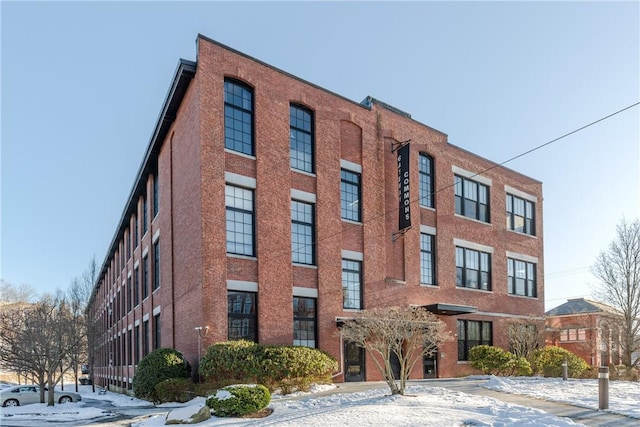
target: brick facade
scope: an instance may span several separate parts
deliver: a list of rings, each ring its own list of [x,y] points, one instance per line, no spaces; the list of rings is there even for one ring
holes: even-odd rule
[[[135,338],[135,326],[160,316],[159,335],[152,321],[149,349],[153,349],[156,336],[160,335],[160,346],[177,348],[197,367],[198,349],[228,338],[228,291],[254,292],[257,297],[257,340],[262,343],[293,344],[293,297],[314,297],[317,309],[315,344],[342,362],[336,381],[345,381],[342,343],[337,335],[336,320],[354,312],[344,307],[342,258],[361,261],[362,309],[383,305],[420,305],[447,304],[461,310],[457,316],[438,311],[454,335],[460,320],[491,322],[492,343],[507,348],[505,327],[512,318],[541,318],[544,314],[542,192],[541,183],[448,143],[446,134],[413,120],[409,115],[370,97],[358,104],[199,35],[197,62],[181,61],[132,192],[97,281],[90,312],[99,332],[93,348],[96,382],[126,388],[134,375],[135,361],[127,360],[129,333],[134,346],[143,347]],[[253,94],[253,121],[254,155],[246,155],[225,147],[224,79],[232,79],[250,88]],[[225,184],[253,190],[254,256],[227,254]],[[127,276],[143,263],[143,252],[153,261],[154,242],[159,242],[160,287],[130,310],[123,308],[111,318],[108,314],[118,290],[130,297],[126,289]],[[313,172],[301,172],[290,166],[290,105],[300,106],[313,113]],[[314,265],[292,263],[292,200],[304,201],[314,207]],[[456,286],[456,246],[490,254],[490,291]],[[472,219],[455,213],[454,174],[488,186],[489,222]],[[402,236],[393,236],[398,230],[398,176],[395,144],[410,140],[410,182],[412,225]],[[341,172],[343,168],[354,170],[360,175],[361,221],[341,219]],[[507,229],[506,193],[533,201],[535,236]],[[535,271],[535,294],[529,296],[509,295],[507,257],[529,262]],[[437,377],[453,377],[472,372],[465,361],[459,361],[457,340],[444,344],[437,354]],[[418,162],[421,152],[432,158],[435,207],[420,206]],[[147,209],[149,227],[128,255],[125,243],[144,209],[142,199],[153,205],[154,181],[158,181],[159,214]],[[434,239],[435,283],[421,284],[421,230]],[[363,380],[380,380],[372,362],[365,361]],[[413,377],[423,378],[422,366],[416,367]],[[156,264],[152,263],[150,279],[153,284]],[[209,327],[198,335],[195,326]],[[122,354],[116,367],[113,353]]]

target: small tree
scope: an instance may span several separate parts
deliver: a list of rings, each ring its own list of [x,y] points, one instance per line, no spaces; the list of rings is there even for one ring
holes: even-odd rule
[[[451,339],[450,333],[445,331],[445,324],[433,314],[420,307],[383,307],[364,310],[355,314],[353,318],[346,320],[340,330],[340,335],[344,340],[352,342],[363,348],[371,357],[390,388],[392,394],[404,394],[407,381],[411,371],[418,360],[435,353],[439,345]],[[391,362],[392,355],[396,355],[400,366],[399,384],[394,377]]]
[[[518,319],[511,322],[508,327],[507,332],[507,336],[511,353],[519,357],[523,357],[528,360],[532,353],[537,349],[543,345],[544,341],[545,327],[545,323],[543,319],[535,318],[530,318],[526,319]]]

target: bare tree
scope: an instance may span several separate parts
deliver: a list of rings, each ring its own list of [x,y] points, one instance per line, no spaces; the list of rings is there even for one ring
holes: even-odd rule
[[[445,324],[433,314],[420,307],[381,307],[360,311],[351,318],[346,320],[340,330],[340,335],[344,340],[352,342],[366,350],[389,386],[392,394],[404,394],[407,381],[411,371],[418,360],[435,353],[440,344],[451,339],[450,333],[445,331]],[[400,372],[399,385],[394,377],[391,361],[392,355],[396,356],[400,366]]]
[[[636,219],[630,222],[623,219],[616,229],[616,236],[607,249],[599,254],[592,269],[593,274],[600,280],[595,292],[597,297],[620,311],[623,317],[620,326],[621,333],[622,363],[627,367],[640,365],[640,358],[633,359],[634,353],[640,351],[640,220]]]
[[[0,303],[19,303],[23,302],[26,303],[31,302],[37,297],[37,293],[33,287],[27,284],[22,284],[17,286],[0,279]]]
[[[534,318],[532,317],[527,319],[521,319],[513,320],[509,325],[507,331],[507,336],[509,344],[510,352],[519,357],[529,358],[533,351],[544,345],[545,323],[544,319]]]

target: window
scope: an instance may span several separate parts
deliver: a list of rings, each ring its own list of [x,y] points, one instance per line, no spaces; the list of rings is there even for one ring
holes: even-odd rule
[[[341,171],[341,218],[357,222],[361,221],[361,206],[360,202],[361,196],[361,189],[360,174],[343,169]]]
[[[225,133],[225,148],[249,155],[254,155],[253,132],[253,94],[251,89],[244,85],[238,82],[227,80],[224,84]]]
[[[127,362],[126,360],[127,365],[132,365],[133,363],[133,335],[131,330],[130,329],[127,333]]]
[[[131,238],[129,230],[126,230],[124,235],[125,237],[125,242],[126,256],[127,260],[130,259],[131,255],[130,246],[130,238]]]
[[[508,194],[506,196],[507,226],[507,229],[526,234],[535,235],[535,205],[533,202]]]
[[[143,209],[142,216],[142,234],[144,235],[147,233],[148,229],[148,222],[147,218],[148,214],[148,203],[146,197],[142,197],[142,205]]]
[[[148,256],[144,256],[143,259],[142,283],[142,298],[143,300],[147,298],[149,293],[149,263]]]
[[[291,168],[311,173],[314,171],[313,160],[314,143],[313,130],[312,113],[306,109],[298,106],[290,105],[290,164]]]
[[[421,153],[419,156],[419,201],[420,205],[433,208],[434,206],[434,197],[433,160],[430,156]]]
[[[159,210],[159,178],[157,174],[153,176],[153,213],[154,219],[157,214],[158,214]]]
[[[127,298],[127,312],[130,312],[132,309],[133,294],[132,293],[132,282],[131,277],[128,277],[126,286],[127,286],[126,290]]]
[[[560,331],[560,342],[571,341],[586,341],[586,328],[567,328],[569,329],[564,329]]]
[[[256,293],[246,292],[228,291],[228,340],[238,340],[243,339],[257,342],[257,310]]]
[[[524,261],[508,258],[508,294],[532,297],[537,297],[536,280],[536,264]]]
[[[160,315],[159,313],[153,316],[153,327],[154,331],[153,342],[153,348],[154,350],[160,348],[161,344],[161,330]]]
[[[316,298],[293,297],[293,308],[294,336],[293,345],[308,346],[306,347],[316,348],[316,325],[317,321],[316,312]]]
[[[139,270],[137,266],[134,270],[134,306],[138,306],[140,301],[140,287]]]
[[[133,235],[134,240],[133,244],[134,248],[137,248],[139,243],[139,227],[138,220],[137,216],[133,216],[133,221],[134,233],[134,237]]]
[[[136,365],[139,363],[140,359],[140,355],[139,351],[140,347],[140,326],[136,324],[135,328],[134,347],[134,364]]]
[[[160,286],[160,257],[159,240],[153,243],[154,268],[153,283],[153,291],[157,290]]]
[[[468,360],[469,350],[473,347],[479,345],[492,345],[492,322],[465,320],[457,320],[458,332],[458,360],[463,361]]]
[[[291,212],[292,222],[291,227],[292,249],[292,261],[295,263],[313,265],[315,261],[314,218],[313,205],[298,201],[292,200],[291,205]]]
[[[420,281],[422,284],[435,285],[435,257],[434,244],[435,239],[432,235],[421,233],[420,238]]]
[[[253,191],[248,189],[226,185],[225,190],[226,216],[226,239],[227,253],[250,256],[254,256],[255,252],[254,247],[254,223],[253,200]]]
[[[343,299],[343,308],[348,309],[362,309],[362,300],[361,267],[362,263],[358,261],[346,259],[342,259],[342,277]]]
[[[149,339],[150,337],[149,322],[150,321],[147,320],[143,321],[143,339],[142,343],[143,353],[143,357],[147,355],[149,352]]]
[[[455,175],[454,180],[455,208],[455,213],[464,216],[485,222],[489,222],[489,189],[486,185]]]
[[[484,290],[491,290],[491,273],[490,254],[461,247],[456,247],[456,286]]]

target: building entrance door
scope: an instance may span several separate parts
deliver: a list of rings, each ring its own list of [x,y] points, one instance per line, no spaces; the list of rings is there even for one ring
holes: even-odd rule
[[[428,356],[424,356],[423,361],[423,378],[428,379],[433,378],[437,378],[437,365],[438,353],[436,352]]]
[[[344,374],[345,382],[349,382],[364,381],[364,376],[365,372],[364,367],[364,349],[351,342],[345,342],[345,348],[344,352],[345,356],[345,365]]]

